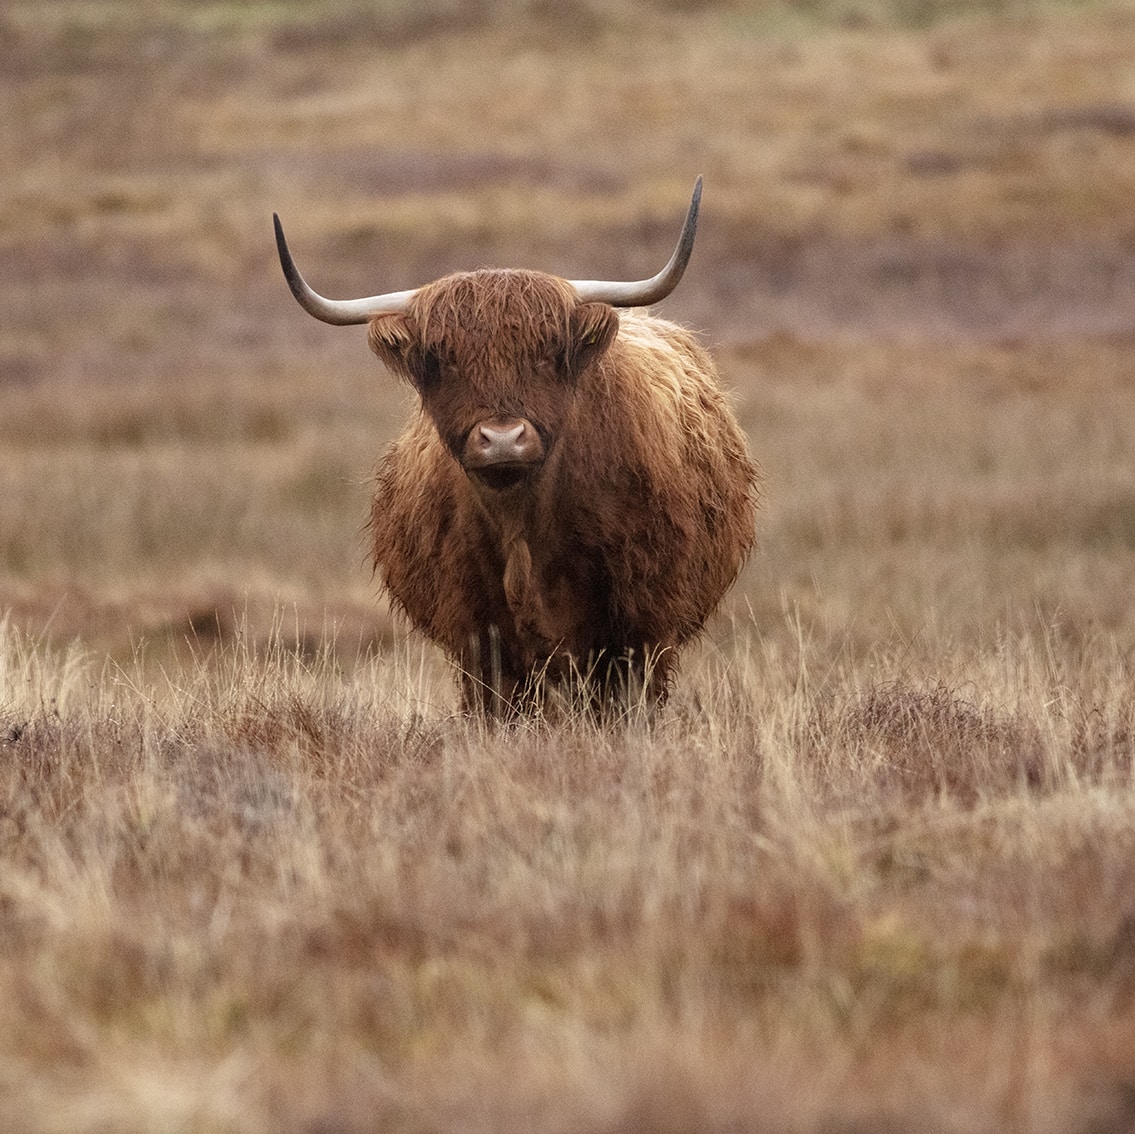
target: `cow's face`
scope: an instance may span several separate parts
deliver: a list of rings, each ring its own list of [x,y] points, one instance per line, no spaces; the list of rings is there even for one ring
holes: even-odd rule
[[[579,375],[607,350],[618,329],[618,315],[606,303],[580,303],[570,284],[554,277],[524,271],[484,271],[447,277],[419,291],[405,314],[375,316],[370,322],[369,343],[377,355],[411,381],[446,447],[479,487],[498,491],[533,481],[559,439],[573,399]]]

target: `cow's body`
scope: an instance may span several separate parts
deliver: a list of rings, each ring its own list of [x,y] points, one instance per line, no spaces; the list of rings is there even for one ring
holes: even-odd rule
[[[682,274],[692,245],[700,192],[699,180],[678,247],[664,271],[636,284],[566,280],[532,271],[485,271],[452,275],[415,290],[350,301],[327,301],[307,287],[293,264],[277,220],[277,238],[284,270],[296,297],[314,316],[337,324],[369,322],[369,345],[389,367],[410,381],[420,396],[420,411],[381,460],[371,516],[375,564],[396,605],[461,668],[465,707],[502,715],[545,707],[549,690],[584,691],[589,703],[605,706],[661,701],[680,648],[698,633],[727,590],[753,543],[757,474],[708,355],[684,329],[633,308],[667,295]]]
[[[679,648],[698,633],[729,587],[753,542],[755,471],[707,356],[686,330],[638,311],[621,314],[617,336],[605,354],[579,375],[554,445],[537,477],[502,490],[481,490],[446,446],[424,407],[381,461],[372,511],[375,561],[393,598],[415,626],[443,647],[463,672],[466,705],[524,706],[538,693],[541,678],[559,684],[587,674],[600,694],[631,693],[642,684],[649,700],[663,695]]]

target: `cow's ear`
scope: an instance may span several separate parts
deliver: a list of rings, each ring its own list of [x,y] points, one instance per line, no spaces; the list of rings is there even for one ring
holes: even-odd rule
[[[619,324],[618,315],[612,307],[603,303],[584,303],[576,306],[571,315],[570,338],[565,354],[567,369],[574,374],[581,372],[608,349],[618,330]]]
[[[414,347],[416,339],[408,324],[405,316],[400,314],[385,314],[373,317],[370,321],[368,329],[368,343],[372,351],[389,367],[396,372],[412,379],[411,369],[415,352]]]

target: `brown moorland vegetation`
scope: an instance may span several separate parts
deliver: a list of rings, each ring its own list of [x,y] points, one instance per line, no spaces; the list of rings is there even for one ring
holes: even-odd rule
[[[1135,102],[1135,5],[1103,0],[1045,4],[1010,0],[704,0],[154,3],[11,0],[0,22],[0,929],[0,1127],[15,1132],[695,1131],[1012,1131],[1108,1134],[1135,1128],[1135,530]],[[493,262],[582,276],[640,276],[666,257],[696,172],[707,178],[703,220],[690,272],[663,312],[705,330],[767,478],[759,548],[653,726],[486,729],[455,716],[455,688],[435,653],[391,621],[364,560],[368,474],[410,399],[366,354],[364,331],[323,327],[298,311],[275,264],[269,215],[278,209],[310,281],[328,295],[366,294]]]

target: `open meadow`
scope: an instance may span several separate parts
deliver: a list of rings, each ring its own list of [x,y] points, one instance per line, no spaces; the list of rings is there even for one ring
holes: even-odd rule
[[[326,1134],[480,1132],[846,1134],[1119,1134],[1135,1130],[1135,10],[1132,0],[492,0],[8,1],[0,12],[0,832],[0,1128],[7,1134]],[[765,475],[757,549],[653,725],[486,728],[457,714],[456,686],[440,655],[392,617],[366,559],[367,481],[413,398],[368,352],[365,329],[322,326],[297,308],[279,271],[269,218],[278,210],[308,281],[327,296],[370,295],[486,264],[540,268],[574,278],[640,278],[666,259],[697,173],[706,180],[698,240],[686,278],[658,312],[704,333]]]

